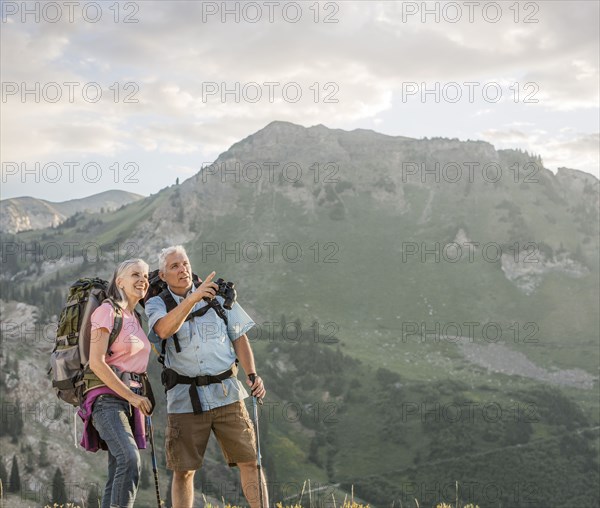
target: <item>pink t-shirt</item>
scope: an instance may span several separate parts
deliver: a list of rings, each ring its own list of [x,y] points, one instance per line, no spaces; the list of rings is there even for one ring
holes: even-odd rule
[[[108,365],[115,366],[120,370],[126,372],[131,372],[140,374],[146,372],[148,364],[151,347],[150,343],[144,331],[134,315],[127,310],[123,308],[123,326],[118,336],[113,344],[109,348],[113,355],[106,355],[105,360]],[[115,315],[114,310],[109,302],[105,302],[94,311],[91,320],[91,329],[94,330],[104,328],[111,332],[113,328]]]

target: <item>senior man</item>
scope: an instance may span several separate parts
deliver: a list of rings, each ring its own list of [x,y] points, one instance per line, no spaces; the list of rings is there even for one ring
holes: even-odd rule
[[[256,450],[254,429],[243,400],[249,395],[237,378],[237,357],[248,378],[246,382],[255,397],[262,398],[266,393],[262,380],[256,373],[254,358],[246,333],[255,324],[237,302],[229,311],[214,303],[215,297],[221,305],[224,299],[215,296],[218,286],[213,281],[214,271],[198,287],[193,283],[191,266],[185,250],[182,246],[173,246],[162,250],[159,256],[159,276],[169,286],[161,295],[150,298],[145,305],[151,339],[158,343],[165,341],[163,381],[167,389],[167,426],[165,447],[168,468],[173,471],[172,500],[175,508],[192,508],[194,500],[193,480],[195,471],[201,467],[211,430],[213,431],[228,464],[239,468],[243,492],[252,508],[259,507],[259,497]],[[265,479],[262,475],[263,506],[269,506]],[[202,314],[201,309],[208,306],[206,312]],[[172,310],[166,310],[169,302]],[[254,384],[249,380],[254,375]]]

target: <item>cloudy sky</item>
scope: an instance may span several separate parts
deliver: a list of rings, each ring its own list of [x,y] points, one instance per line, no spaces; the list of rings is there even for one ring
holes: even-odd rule
[[[555,172],[561,165],[599,175],[599,1],[475,2],[312,2],[202,2],[198,1],[78,2],[2,2],[1,41],[2,107],[1,120],[2,198],[28,195],[57,202],[116,188],[147,195],[193,174],[235,143],[275,120],[345,129],[366,128],[387,134],[419,138],[436,136],[487,140],[497,148],[521,148],[542,156],[545,166]]]

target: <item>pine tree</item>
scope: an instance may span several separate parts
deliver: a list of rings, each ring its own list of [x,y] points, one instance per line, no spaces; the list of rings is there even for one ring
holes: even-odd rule
[[[28,474],[33,472],[35,468],[34,463],[34,457],[33,452],[31,449],[27,451],[26,457],[26,461],[25,470]]]
[[[8,415],[6,426],[7,433],[11,436],[11,442],[14,444],[18,443],[18,438],[22,435],[23,423],[20,407],[21,408],[19,398],[15,403],[15,412]]]
[[[19,469],[17,460],[14,454],[13,458],[10,477],[10,481],[8,485],[7,491],[15,493],[20,492],[21,487]]]
[[[63,474],[60,468],[57,468],[54,475],[52,487],[52,502],[59,505],[68,503],[67,496],[66,487]]]
[[[90,489],[88,493],[86,504],[85,503],[86,508],[100,508],[100,503],[98,486],[96,484],[92,484]]]
[[[172,504],[172,500],[171,493],[173,477],[172,473],[170,471],[169,475],[169,479],[166,496],[165,503],[166,508],[171,508]]]
[[[0,481],[4,489],[6,487],[8,480],[8,473],[4,464],[4,460],[0,455]]]
[[[46,467],[50,464],[48,458],[47,447],[47,443],[44,439],[40,444],[40,449],[38,461],[38,465],[41,467]]]

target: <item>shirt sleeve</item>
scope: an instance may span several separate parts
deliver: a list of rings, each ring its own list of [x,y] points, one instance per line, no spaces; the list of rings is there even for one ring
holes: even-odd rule
[[[231,310],[225,310],[228,319],[227,330],[228,335],[231,341],[235,341],[241,336],[248,332],[251,328],[255,326],[255,323],[239,304],[235,302]]]
[[[91,330],[95,330],[99,329],[104,328],[111,332],[113,328],[115,316],[113,307],[108,303],[103,303],[92,313],[91,320]]]
[[[158,296],[149,299],[145,305],[145,312],[148,319],[148,337],[151,343],[157,344],[161,342],[161,340],[154,331],[154,326],[156,322],[167,314],[165,302]]]

